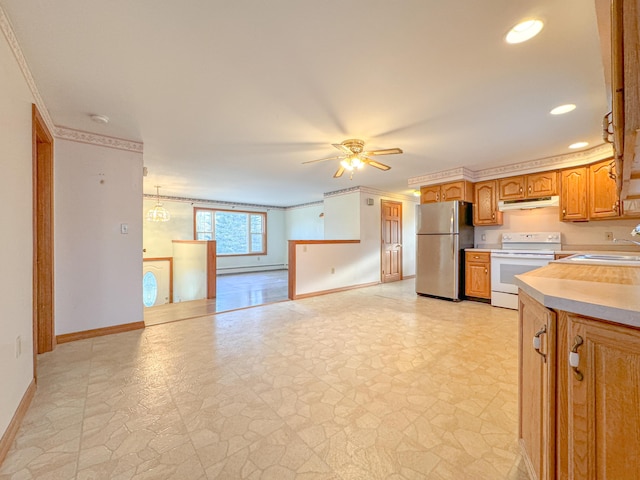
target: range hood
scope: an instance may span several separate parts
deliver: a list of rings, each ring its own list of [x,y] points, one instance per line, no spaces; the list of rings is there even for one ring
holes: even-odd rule
[[[498,211],[504,211],[526,209],[530,209],[548,207],[555,207],[559,206],[559,196],[549,196],[547,197],[542,197],[535,199],[514,200],[500,201],[498,203]]]

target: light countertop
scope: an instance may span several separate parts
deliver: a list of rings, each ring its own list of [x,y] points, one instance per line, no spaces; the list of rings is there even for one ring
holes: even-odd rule
[[[522,290],[548,308],[565,311],[631,326],[640,327],[640,267],[630,266],[591,265],[551,262],[547,266],[519,275],[515,275],[515,282]]]

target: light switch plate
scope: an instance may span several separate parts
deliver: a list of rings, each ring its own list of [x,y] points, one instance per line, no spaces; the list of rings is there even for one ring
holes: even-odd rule
[[[121,225],[121,234],[128,234],[128,224],[124,223],[122,224]]]

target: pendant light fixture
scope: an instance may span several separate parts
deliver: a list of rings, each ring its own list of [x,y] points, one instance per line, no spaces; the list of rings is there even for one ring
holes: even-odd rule
[[[160,201],[159,190],[160,186],[156,185],[157,193],[157,201],[155,206],[147,212],[146,217],[147,221],[156,222],[166,222],[170,220],[170,215],[169,211],[165,209]]]

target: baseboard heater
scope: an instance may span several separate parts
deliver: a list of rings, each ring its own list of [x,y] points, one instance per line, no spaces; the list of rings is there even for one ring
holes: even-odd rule
[[[249,266],[227,267],[217,268],[217,274],[234,273],[245,272],[271,270],[287,269],[287,264],[271,264],[267,265],[255,265]]]

